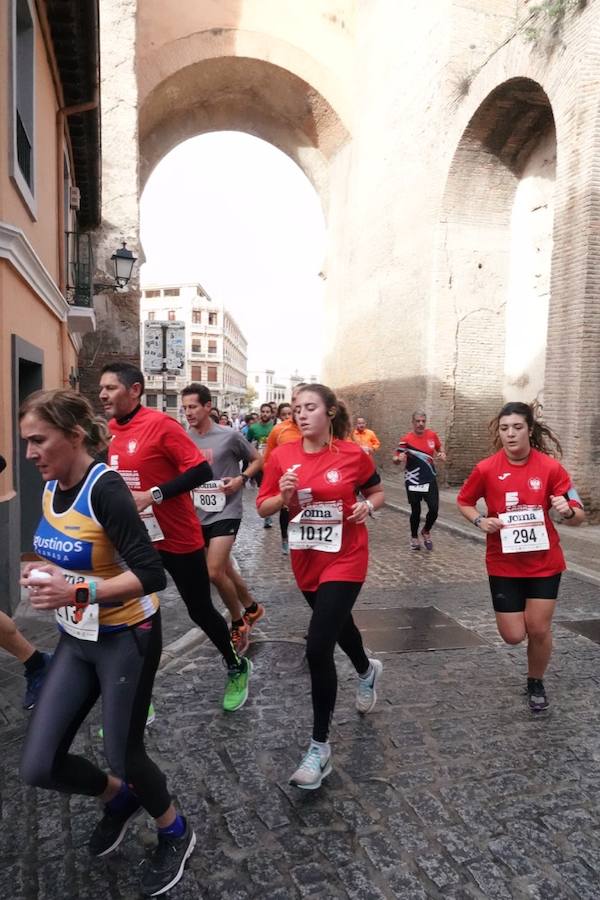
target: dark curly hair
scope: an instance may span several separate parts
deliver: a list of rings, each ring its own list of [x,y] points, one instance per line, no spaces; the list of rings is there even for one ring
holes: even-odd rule
[[[530,446],[545,454],[557,458],[562,457],[562,447],[557,437],[548,426],[542,422],[542,407],[537,400],[529,404],[522,402],[507,402],[500,411],[489,423],[489,429],[494,450],[499,450],[502,446],[499,430],[500,418],[512,415],[520,415],[525,419],[530,432]]]

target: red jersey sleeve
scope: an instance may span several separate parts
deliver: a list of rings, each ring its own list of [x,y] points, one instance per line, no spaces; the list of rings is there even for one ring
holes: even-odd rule
[[[583,508],[582,502],[572,484],[570,476],[561,464],[557,463],[555,471],[549,481],[549,489],[551,494],[556,496],[560,495],[567,496],[569,505],[578,508]]]
[[[478,500],[485,496],[485,482],[478,465],[477,465],[464,483],[457,497],[457,504],[461,506],[475,506]]]
[[[206,461],[206,458],[197,446],[178,423],[172,420],[165,422],[161,430],[161,445],[165,453],[181,473]]]
[[[278,452],[279,448],[276,448],[270,455],[263,469],[263,477],[256,501],[257,508],[259,508],[263,501],[269,498],[280,494],[279,481],[283,473],[281,466]]]

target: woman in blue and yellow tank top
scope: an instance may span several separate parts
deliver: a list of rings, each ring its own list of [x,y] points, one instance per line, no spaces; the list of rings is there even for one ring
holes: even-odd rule
[[[35,608],[54,610],[61,638],[28,730],[22,761],[22,776],[29,785],[98,797],[105,803],[103,816],[90,837],[90,851],[97,856],[105,856],[119,845],[131,820],[144,809],[156,820],[159,832],[158,848],[144,863],[141,888],[146,895],[162,892],[177,882],[195,843],[194,831],[171,803],[164,775],[145,752],[144,727],[162,647],[159,601],[154,591],[164,589],[166,581],[161,562],[138,515],[135,503],[122,478],[94,456],[108,444],[108,432],[84,398],[74,392],[57,390],[33,393],[20,409],[20,432],[27,445],[27,458],[34,462],[46,484],[42,501],[42,517],[34,535],[34,549],[41,561],[25,566],[22,581]],[[101,695],[105,753],[111,770],[108,775],[87,759],[69,752],[76,731]]]

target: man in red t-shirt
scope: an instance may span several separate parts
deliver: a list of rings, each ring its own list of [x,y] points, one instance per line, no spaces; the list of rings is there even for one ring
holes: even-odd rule
[[[232,711],[241,707],[247,700],[251,662],[238,657],[232,646],[227,622],[212,604],[202,531],[193,506],[191,491],[212,478],[212,471],[206,459],[179,423],[164,413],[141,406],[140,398],[144,392],[144,375],[138,368],[128,363],[109,363],[102,369],[99,394],[113,437],[108,449],[108,465],[119,472],[132,492],[138,509],[166,569],[172,577],[193,621],[204,631],[226,660],[228,679],[223,703],[226,710]]]
[[[418,410],[412,414],[412,430],[401,437],[392,459],[395,464],[400,464],[403,468],[408,501],[411,508],[410,522],[411,536],[411,550],[420,551],[419,528],[421,516],[421,502],[424,498],[427,507],[427,515],[421,533],[425,547],[428,551],[432,551],[431,529],[437,518],[439,506],[439,494],[434,459],[440,459],[445,462],[446,456],[439,437],[436,432],[426,428],[426,415],[424,411]]]

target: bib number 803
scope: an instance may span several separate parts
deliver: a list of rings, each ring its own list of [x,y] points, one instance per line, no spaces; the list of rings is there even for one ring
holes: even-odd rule
[[[216,494],[208,494],[198,493],[197,498],[197,504],[201,507],[213,507],[217,506],[217,498]]]
[[[313,542],[314,541],[323,542],[327,543],[332,541],[333,528],[329,526],[300,525],[300,539],[303,541]]]

